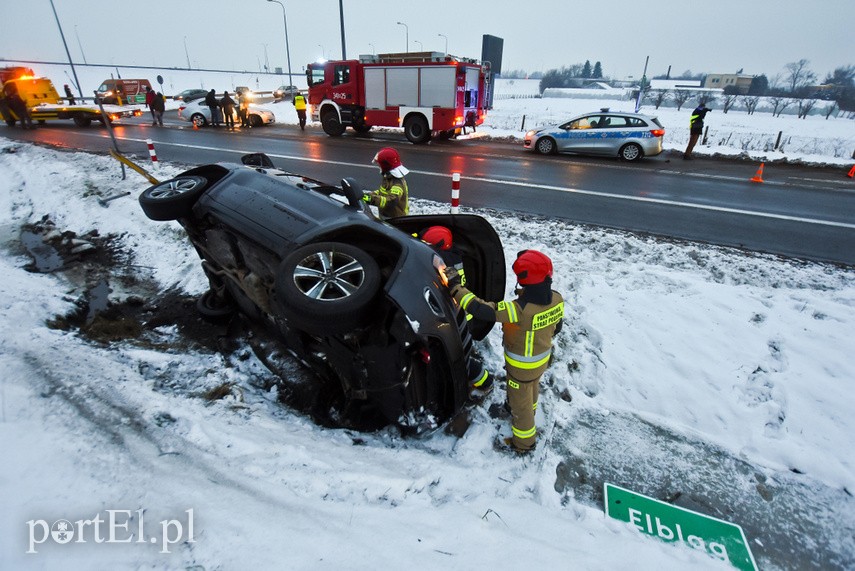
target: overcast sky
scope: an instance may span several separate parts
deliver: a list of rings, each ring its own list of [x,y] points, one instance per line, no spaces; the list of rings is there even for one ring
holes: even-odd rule
[[[711,2],[664,0],[645,2],[610,0],[469,0],[398,1],[374,0],[343,0],[347,55],[405,51],[408,38],[410,51],[445,51],[446,35],[450,54],[480,59],[483,33],[504,38],[503,70],[543,71],[577,63],[601,61],[604,75],[621,78],[642,75],[646,56],[650,56],[648,76],[663,74],[671,67],[672,76],[683,72],[726,73],[742,69],[748,74],[765,73],[770,80],[790,62],[806,59],[820,80],[834,68],[855,63],[855,0],[718,0]],[[264,0],[231,0],[108,2],[101,0],[54,0],[74,63],[95,63],[176,67],[194,67],[257,71],[266,64],[287,70],[283,13],[281,6]],[[2,1],[0,25],[0,58],[11,59],[67,61],[48,0]],[[302,72],[306,64],[321,57],[341,58],[339,0],[281,0],[286,7],[292,72]]]

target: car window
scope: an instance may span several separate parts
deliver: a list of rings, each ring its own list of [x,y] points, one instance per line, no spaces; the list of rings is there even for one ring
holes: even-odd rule
[[[627,120],[629,124],[629,126],[634,127],[646,127],[647,125],[645,121],[639,118],[635,117],[629,117],[631,118],[627,118]]]
[[[334,74],[333,85],[339,85],[347,83],[350,81],[350,70],[348,65],[336,65],[334,69]]]
[[[596,120],[597,116],[590,116],[586,117],[580,118],[563,125],[562,128],[569,130],[588,129],[594,128],[591,121]]]
[[[613,128],[626,128],[628,125],[628,118],[623,116],[605,116],[605,125],[601,125],[601,127]]]
[[[652,122],[656,124],[660,129],[661,129],[665,128],[663,126],[658,119],[659,118],[652,118]]]

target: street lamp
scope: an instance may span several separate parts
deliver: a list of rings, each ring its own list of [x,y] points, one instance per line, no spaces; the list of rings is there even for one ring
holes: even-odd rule
[[[445,40],[445,55],[448,55],[448,39],[446,35],[442,34],[438,34],[439,37],[443,37]]]
[[[290,51],[288,37],[287,21],[286,10],[284,4],[278,0],[266,0],[269,2],[273,2],[279,4],[282,8],[283,14],[283,18],[285,33],[286,55],[287,59],[288,71],[288,84],[291,85],[292,83],[292,77],[290,55]]]
[[[321,58],[325,60],[326,60],[325,54],[325,50],[322,44],[316,44],[320,47],[321,51]]]
[[[187,38],[185,35],[183,39],[184,43],[185,53],[187,60],[188,70],[191,69],[191,64],[187,47],[187,41],[186,43]]]
[[[396,23],[405,27],[406,51],[405,49],[406,54],[407,53],[409,52],[408,33],[408,25],[400,21]]]
[[[376,49],[374,45],[374,44],[371,43],[367,44],[371,47],[372,53],[372,54],[376,54]]]
[[[88,63],[86,60],[85,56],[79,36],[77,29],[77,25],[75,25],[75,33],[78,43],[80,51],[84,61],[84,65]]]
[[[422,42],[418,41],[419,40],[414,40],[414,43],[417,43],[419,46],[419,50],[420,52],[424,51]]]

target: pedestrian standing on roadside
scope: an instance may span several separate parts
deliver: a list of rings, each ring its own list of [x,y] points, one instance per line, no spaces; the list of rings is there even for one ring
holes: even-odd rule
[[[149,108],[153,119],[152,126],[157,126],[157,119],[154,108],[153,104],[155,97],[155,93],[152,88],[147,86],[146,89],[145,102],[145,106]]]
[[[205,104],[209,109],[211,117],[211,125],[218,128],[221,124],[221,113],[215,90],[211,89],[205,97]]]
[[[164,98],[160,92],[156,92],[152,102],[152,108],[155,119],[154,125],[163,126],[163,114],[165,110],[165,103]]]
[[[5,100],[8,107],[19,118],[22,129],[34,129],[35,127],[30,116],[29,111],[25,102],[20,96],[18,92],[17,85],[13,83],[9,83],[4,86]]]
[[[228,91],[224,91],[224,95],[220,100],[220,106],[224,116],[226,128],[230,130],[234,130],[234,114],[235,102],[229,95]]]
[[[301,130],[305,130],[306,120],[306,110],[307,106],[305,97],[299,92],[294,96],[293,102],[298,116],[299,123]]]
[[[69,105],[75,105],[76,103],[75,99],[71,90],[68,84],[65,84],[64,87],[65,94],[67,99],[69,103]]]
[[[249,96],[247,91],[241,91],[238,95],[238,116],[241,123],[241,127],[250,128],[249,117]]]
[[[690,120],[690,136],[688,145],[684,153],[683,160],[689,160],[693,159],[692,152],[700,136],[703,132],[704,126],[704,120],[706,113],[710,112],[711,110],[705,106],[705,102],[701,101],[699,105],[693,111]]]

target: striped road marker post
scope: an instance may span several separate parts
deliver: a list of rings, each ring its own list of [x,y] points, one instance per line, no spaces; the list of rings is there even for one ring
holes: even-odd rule
[[[158,161],[152,139],[146,139],[146,142],[152,163],[155,168],[158,164]]]
[[[460,178],[460,173],[454,172],[452,178],[452,183],[451,206],[451,214],[459,214],[459,200]]]

